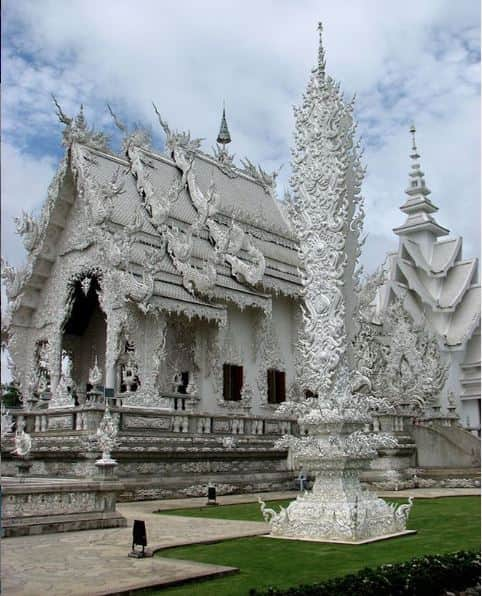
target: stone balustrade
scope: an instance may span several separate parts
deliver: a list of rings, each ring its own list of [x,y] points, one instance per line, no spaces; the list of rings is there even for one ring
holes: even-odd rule
[[[112,406],[111,413],[118,423],[120,431],[136,431],[141,430],[160,431],[164,433],[216,435],[233,435],[280,436],[297,431],[296,422],[291,419],[252,417],[241,415],[209,415],[178,410],[171,411]],[[24,419],[26,426],[26,431],[30,433],[49,433],[63,431],[86,431],[95,432],[102,418],[104,409],[102,405],[89,403],[82,406],[68,408],[48,409],[12,412],[14,419]]]

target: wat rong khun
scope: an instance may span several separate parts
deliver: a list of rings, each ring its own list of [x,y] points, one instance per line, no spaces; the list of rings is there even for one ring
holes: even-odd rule
[[[82,112],[71,118],[53,98],[63,130],[64,157],[51,184],[40,217],[25,212],[15,221],[28,255],[26,266],[16,269],[1,261],[8,306],[2,321],[2,338],[11,362],[12,388],[22,407],[2,409],[3,528],[6,535],[123,526],[126,520],[116,512],[116,501],[206,495],[210,483],[222,494],[292,489],[299,472],[308,476],[310,489],[278,513],[260,504],[274,536],[355,542],[404,533],[411,504],[389,505],[368,488],[455,487],[479,486],[478,396],[473,393],[474,377],[479,370],[480,300],[475,259],[462,260],[461,241],[439,241],[448,231],[435,222],[414,138],[404,225],[394,231],[400,236],[400,250],[375,274],[364,279],[358,264],[364,213],[360,190],[364,174],[351,103],[345,100],[338,85],[326,72],[321,39],[319,54],[300,107],[294,110],[296,122],[290,193],[278,200],[275,177],[247,159],[236,165],[228,149],[231,139],[224,111],[214,154],[203,152],[200,139],[172,129],[154,105],[165,139],[163,151],[155,149],[146,130],[126,125],[109,106],[114,123],[122,133],[122,152],[114,152],[103,133],[90,129]],[[444,319],[445,336],[435,326]]]

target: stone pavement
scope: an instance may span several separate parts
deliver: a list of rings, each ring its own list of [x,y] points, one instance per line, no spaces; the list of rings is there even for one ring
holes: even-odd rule
[[[269,530],[268,525],[261,522],[249,522],[156,515],[152,511],[205,506],[206,497],[123,503],[118,504],[118,509],[128,520],[128,528],[74,532],[2,539],[2,593],[8,596],[98,596],[110,594],[118,594],[143,587],[165,586],[195,578],[210,577],[236,572],[234,568],[170,559],[155,558],[133,559],[127,557],[131,543],[133,519],[143,519],[146,523],[148,545],[154,550],[188,544],[212,542],[233,538],[266,534]],[[480,489],[417,489],[395,492],[381,491],[379,496],[429,498],[460,495],[480,495]],[[233,504],[257,501],[257,494],[245,495],[229,495],[218,497],[219,504]],[[296,491],[261,493],[264,500],[295,498]]]
[[[116,594],[143,587],[165,586],[193,578],[212,577],[237,572],[236,568],[202,564],[194,562],[157,558],[133,559],[128,557],[132,540],[132,519],[143,519],[146,523],[148,546],[154,550],[178,545],[207,542],[264,534],[269,531],[268,525],[260,522],[245,522],[229,520],[208,520],[175,516],[162,516],[151,513],[161,502],[139,502],[139,509],[133,502],[117,508],[128,520],[128,528],[85,531],[9,538],[3,539],[1,544],[2,594],[20,596],[98,596],[108,594]]]

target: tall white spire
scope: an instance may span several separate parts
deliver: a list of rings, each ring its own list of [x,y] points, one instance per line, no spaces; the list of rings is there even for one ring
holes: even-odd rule
[[[300,108],[295,109],[296,124],[291,183],[293,191],[293,222],[300,238],[300,256],[307,280],[304,286],[304,301],[306,306],[305,325],[309,331],[303,341],[307,357],[305,367],[308,386],[320,395],[327,396],[340,366],[344,369],[350,354],[354,302],[353,293],[353,281],[356,259],[359,254],[359,236],[362,220],[360,188],[364,172],[360,165],[359,152],[353,138],[355,131],[352,103],[345,102],[339,87],[330,76],[325,76],[325,57],[321,35],[323,29],[319,24],[320,42],[317,65],[313,71]]]
[[[286,402],[279,407],[279,413],[297,415],[298,425],[308,433],[300,437],[286,436],[276,444],[280,447],[291,447],[295,463],[315,474],[314,488],[291,502],[287,509],[269,513],[262,502],[262,510],[270,520],[272,535],[302,539],[357,541],[405,531],[405,520],[395,509],[362,488],[358,476],[361,469],[367,468],[379,448],[393,448],[397,444],[392,438],[380,435],[372,436],[363,431],[371,420],[367,395],[354,395],[356,373],[352,347],[355,298],[354,272],[360,249],[359,237],[363,216],[360,188],[364,171],[360,164],[359,148],[354,142],[353,102],[345,102],[337,84],[325,72],[325,58],[321,38],[317,64],[311,77],[300,108],[296,109],[295,143],[292,162],[292,220],[299,239],[299,255],[303,273],[303,328],[299,344],[300,356],[299,386],[315,396]]]

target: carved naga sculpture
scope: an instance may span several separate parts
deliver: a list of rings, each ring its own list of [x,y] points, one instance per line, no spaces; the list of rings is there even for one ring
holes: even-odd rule
[[[40,239],[40,229],[38,224],[31,214],[24,211],[23,210],[21,216],[14,219],[17,233],[21,236],[24,246],[28,253],[32,252],[36,247]]]

